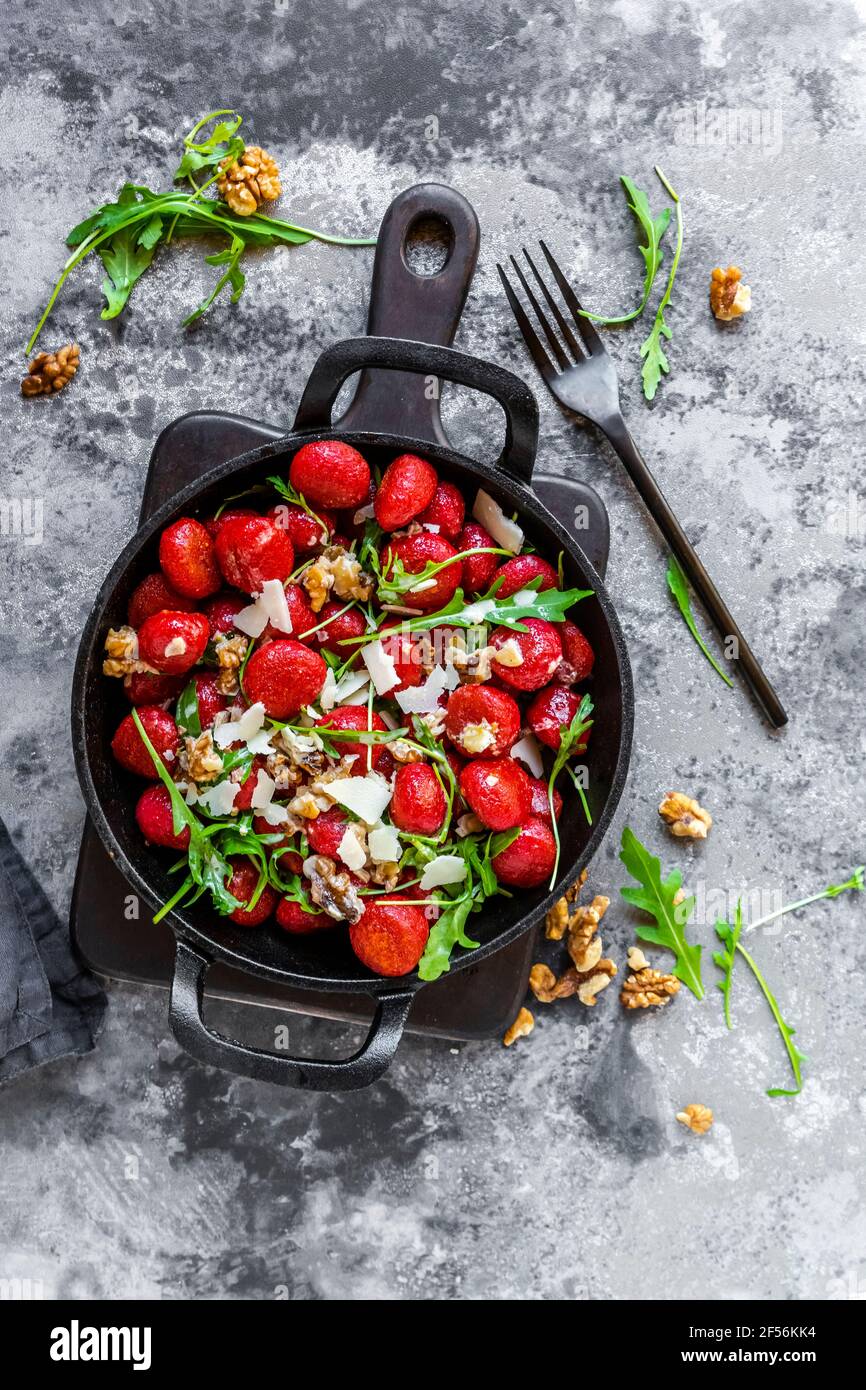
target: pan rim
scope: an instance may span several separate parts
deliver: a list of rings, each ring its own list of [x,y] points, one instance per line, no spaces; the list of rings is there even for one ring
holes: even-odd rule
[[[620,737],[609,792],[589,837],[561,877],[570,882],[598,850],[614,816],[626,783],[632,747],[634,719],[633,681],[623,629],[605,584],[576,540],[534,494],[531,487],[492,464],[420,438],[367,430],[341,430],[338,424],[290,431],[278,438],[221,463],[171,497],[138,528],[113,563],[98,590],[80,638],[72,682],[72,744],[77,775],[91,819],[107,851],[132,886],[152,906],[162,906],[162,900],[121,846],[106,814],[91,771],[87,739],[87,709],[82,694],[85,671],[93,660],[94,643],[107,606],[121,577],[162,527],[205,493],[232,475],[293,451],[312,438],[340,440],[362,450],[364,445],[402,452],[417,451],[475,479],[495,484],[538,524],[546,528],[584,572],[610,632],[616,661],[621,705]],[[371,975],[357,979],[303,974],[257,961],[210,936],[175,909],[164,919],[175,935],[213,961],[220,961],[256,976],[315,991],[380,994],[421,988],[425,983],[414,972],[398,979]],[[562,893],[561,887],[549,891],[515,922],[475,950],[454,954],[449,973],[477,965],[530,930]]]

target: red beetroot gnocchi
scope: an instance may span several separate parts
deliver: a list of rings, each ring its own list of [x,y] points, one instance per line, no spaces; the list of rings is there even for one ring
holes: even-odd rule
[[[461,772],[459,780],[460,791],[470,808],[490,830],[497,831],[509,829],[521,824],[528,816],[531,800],[531,788],[528,775],[511,758],[497,758],[486,760],[475,760],[467,764]]]
[[[301,558],[308,554],[314,553],[329,543],[337,527],[336,517],[328,509],[320,507],[314,515],[296,504],[282,503],[268,511],[268,518],[280,529],[287,533],[297,556]]]
[[[287,720],[316,699],[324,685],[327,668],[321,656],[295,639],[287,638],[269,642],[255,651],[247,663],[244,680],[245,690],[251,703],[261,703],[270,717],[277,720]]]
[[[339,807],[332,807],[310,821],[307,827],[307,837],[312,852],[326,856],[333,860],[337,860],[340,845],[349,822],[348,814]]]
[[[368,714],[365,706],[349,705],[338,707],[322,716],[316,723],[316,727],[321,729],[342,730],[364,733],[370,730],[381,733],[387,732],[387,726],[379,715],[374,713],[368,724]],[[336,758],[357,757],[356,767],[362,774],[368,765],[374,770],[378,771],[387,750],[381,742],[366,746],[358,739],[334,740],[331,744]]]
[[[179,835],[175,833],[173,825],[173,815],[171,799],[167,788],[160,782],[144,790],[138,801],[135,813],[137,823],[145,839],[151,844],[180,851],[186,850],[190,842],[190,829],[185,825]]]
[[[520,710],[515,700],[505,692],[485,684],[459,686],[449,697],[445,721],[445,729],[449,739],[464,755],[494,757],[506,753],[519,736],[521,724]]]
[[[425,587],[417,589],[410,588],[404,597],[406,605],[424,612],[433,612],[448,604],[461,583],[463,563],[455,559],[458,553],[450,542],[440,535],[423,531],[413,535],[394,538],[383,547],[380,557],[382,570],[386,577],[392,573],[396,560],[400,561],[408,574],[420,573],[428,563],[444,566],[433,576],[419,582]]]
[[[539,592],[559,588],[559,580],[556,570],[540,556],[533,554],[514,556],[499,567],[493,575],[492,583],[500,582],[496,592],[497,599],[505,599],[526,588],[540,577],[541,583],[538,587]]]
[[[111,745],[113,755],[125,769],[149,780],[158,781],[159,775],[130,713],[121,722],[114,735]],[[176,761],[179,747],[179,734],[174,718],[159,706],[141,706],[136,712],[149,740],[166,767],[171,771]]]
[[[549,797],[547,784],[537,777],[530,777],[531,795],[530,814],[543,820],[548,824],[552,823]],[[560,793],[554,788],[553,797],[554,812],[557,822],[561,814],[563,803]]]
[[[577,684],[587,679],[591,674],[595,660],[593,648],[587,638],[575,623],[565,619],[559,626],[559,633],[563,654],[563,659],[554,676],[555,682],[567,685]]]
[[[581,697],[565,686],[553,685],[539,692],[527,708],[527,717],[532,731],[541,743],[554,750],[559,750],[562,726],[569,727],[580,707]],[[573,753],[585,751],[589,737],[589,729],[577,744],[573,745]]]
[[[550,825],[538,817],[531,817],[521,825],[518,836],[512,844],[493,857],[491,863],[499,881],[507,885],[519,888],[529,888],[538,886],[550,878],[556,858],[556,844]]]
[[[215,541],[216,556],[223,575],[228,583],[250,595],[261,591],[264,583],[270,579],[287,580],[294,567],[294,550],[289,536],[264,517],[236,517],[225,522],[220,528]]]
[[[526,692],[539,689],[552,679],[561,661],[562,647],[554,625],[542,619],[525,618],[526,632],[516,632],[504,627],[497,628],[490,637],[490,645],[498,649],[506,648],[501,657],[493,657],[493,669],[499,680],[516,690]]]
[[[411,834],[433,836],[441,829],[446,813],[446,797],[440,781],[431,765],[423,762],[400,765],[396,774],[390,809],[390,815],[394,825],[399,829]]]
[[[159,705],[176,698],[185,685],[185,677],[154,674],[147,672],[133,672],[124,677],[124,693],[131,704],[135,706],[144,705]]]
[[[217,565],[213,540],[204,525],[192,518],[181,518],[163,531],[159,545],[160,565],[170,584],[178,593],[193,599],[202,599],[215,593],[221,586],[221,575]]]
[[[138,633],[140,659],[161,673],[169,675],[181,675],[190,670],[202,660],[210,634],[209,623],[203,614],[176,612],[164,610],[146,619]]]
[[[290,467],[290,482],[313,508],[319,505],[337,510],[360,507],[367,501],[371,482],[369,464],[356,449],[340,441],[326,440],[306,444],[295,454]]]
[[[438,533],[455,542],[463,526],[465,511],[465,504],[460,490],[452,483],[443,481],[438,483],[430,504],[417,518],[422,526],[438,529]]]
[[[433,503],[437,488],[438,479],[435,469],[425,460],[413,454],[404,454],[390,463],[384,473],[374,499],[374,513],[379,524],[385,531],[395,531],[405,526]]]
[[[406,975],[416,967],[426,945],[430,928],[423,908],[392,897],[388,902],[373,901],[366,909],[359,921],[350,926],[350,940],[356,955],[369,969],[382,976],[395,977]]]
[[[334,928],[335,920],[321,909],[307,909],[291,898],[281,898],[276,909],[276,921],[283,930],[293,934],[306,934],[326,928]]]
[[[128,604],[128,624],[137,630],[147,618],[163,610],[184,611],[192,611],[196,607],[193,599],[184,596],[173,589],[162,573],[154,573],[144,578],[133,591]]]
[[[470,598],[486,592],[492,584],[498,565],[498,556],[494,553],[488,553],[496,549],[494,540],[482,526],[474,522],[469,522],[462,529],[455,543],[459,554],[463,554],[468,551],[480,552],[466,556],[462,562],[463,570],[463,586],[465,594]]]
[[[345,660],[351,653],[353,648],[339,645],[345,640],[360,636],[366,631],[366,619],[357,607],[349,607],[344,601],[327,601],[312,623],[319,628],[314,637],[319,646],[328,650]]]
[[[259,881],[259,871],[250,859],[238,856],[229,860],[232,871],[227,884],[228,892],[244,905],[250,903],[255,894]],[[278,894],[272,886],[266,885],[254,906],[236,909],[229,914],[231,920],[241,926],[251,928],[259,926],[272,916],[277,906]]]

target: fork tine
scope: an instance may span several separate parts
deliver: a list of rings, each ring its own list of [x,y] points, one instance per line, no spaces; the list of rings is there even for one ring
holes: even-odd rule
[[[540,241],[541,249],[556,280],[565,301],[574,316],[577,327],[590,354],[606,352],[603,341],[591,321],[583,316],[581,306],[576,295],[544,241]]]
[[[548,304],[567,343],[578,363],[585,359],[586,351],[577,342],[572,331],[562,313],[559,306],[539,273],[527,249],[523,247],[523,254]]]
[[[514,292],[501,264],[497,263],[497,270],[510,306],[515,317],[527,347],[542,377],[547,381],[556,375],[555,368],[530,322],[519,300]]]
[[[512,254],[509,259],[529,301],[537,319],[542,328],[559,367],[563,372],[571,365],[551,325],[545,316],[516,259]]]

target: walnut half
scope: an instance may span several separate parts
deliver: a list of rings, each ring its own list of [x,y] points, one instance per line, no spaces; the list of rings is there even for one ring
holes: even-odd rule
[[[713,1110],[701,1104],[695,1103],[686,1106],[684,1110],[676,1114],[676,1120],[696,1134],[704,1134],[708,1132],[714,1121]]]
[[[713,314],[718,320],[727,322],[739,317],[751,310],[751,288],[741,283],[743,273],[737,266],[729,265],[726,271],[717,266],[712,272],[710,283],[710,303]]]
[[[535,1025],[534,1017],[529,1009],[522,1007],[516,1018],[503,1037],[503,1046],[510,1047],[517,1039],[530,1035]]]
[[[621,1003],[628,1010],[653,1007],[665,1007],[671,998],[680,991],[680,981],[675,976],[664,973],[647,966],[628,977],[624,983],[620,996]]]
[[[712,816],[700,806],[698,802],[681,792],[668,791],[657,809],[659,814],[668,826],[675,837],[699,838],[705,839],[713,823]]]

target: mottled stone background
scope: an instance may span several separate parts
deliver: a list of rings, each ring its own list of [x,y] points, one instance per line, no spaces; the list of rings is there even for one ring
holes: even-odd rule
[[[605,496],[614,523],[610,584],[629,638],[638,692],[634,762],[616,826],[592,869],[591,887],[618,896],[617,838],[625,819],[699,892],[801,895],[862,860],[863,545],[866,517],[862,478],[862,7],[851,4],[562,0],[544,5],[370,0],[66,6],[55,22],[18,0],[6,7],[0,116],[5,146],[3,321],[4,498],[45,498],[45,541],[36,547],[2,537],[2,813],[60,909],[68,905],[83,809],[68,747],[69,683],[78,634],[103,573],[133,530],[152,439],[177,413],[210,406],[289,423],[304,378],[322,345],[363,329],[372,253],[314,246],[253,257],[241,306],[223,303],[191,334],[179,322],[214,279],[197,246],[161,254],[119,325],[99,321],[99,268],[87,264],[60,301],[44,345],[78,338],[84,361],[76,384],[56,401],[21,401],[22,348],[62,261],[65,231],[127,178],[165,185],[181,133],[209,107],[237,105],[284,169],[283,213],[325,228],[370,233],[395,192],[423,177],[453,182],[478,208],[484,241],[458,344],[528,371],[495,280],[494,260],[543,233],[597,307],[632,303],[642,272],[617,176],[625,171],[659,198],[651,167],[658,161],[683,196],[687,243],[672,309],[671,377],[650,409],[639,395],[636,330],[610,335],[634,432],[789,705],[791,726],[771,736],[742,690],[726,691],[697,652],[666,597],[663,553],[615,460],[542,398],[544,465],[592,481]],[[788,1079],[781,1042],[753,980],[738,972],[734,1035],[725,1031],[708,961],[708,999],[681,995],[664,1014],[626,1020],[612,990],[589,1012],[569,1001],[541,1014],[534,1036],[513,1048],[406,1040],[388,1077],[369,1092],[337,1097],[291,1094],[203,1070],[168,1038],[163,994],[117,986],[97,1053],[29,1076],[2,1094],[2,1275],[42,1279],[47,1295],[293,1298],[843,1297],[864,1288],[862,904],[846,897],[752,939],[809,1056],[807,1088],[797,1100],[767,1100],[764,1087]],[[692,790],[717,816],[709,843],[689,849],[666,837],[654,809],[667,786]],[[708,272],[731,259],[744,266],[756,307],[747,322],[719,328],[707,312]],[[455,395],[448,411],[456,441],[493,454],[498,421],[475,401]],[[714,1107],[718,1123],[705,1140],[686,1134],[673,1115],[693,1099]],[[344,1030],[292,1022],[297,1047],[348,1049]],[[629,909],[613,907],[604,934],[619,961],[635,936]],[[228,1023],[262,1040],[272,1035],[273,1017],[238,1012]],[[694,929],[709,950],[711,924]]]

